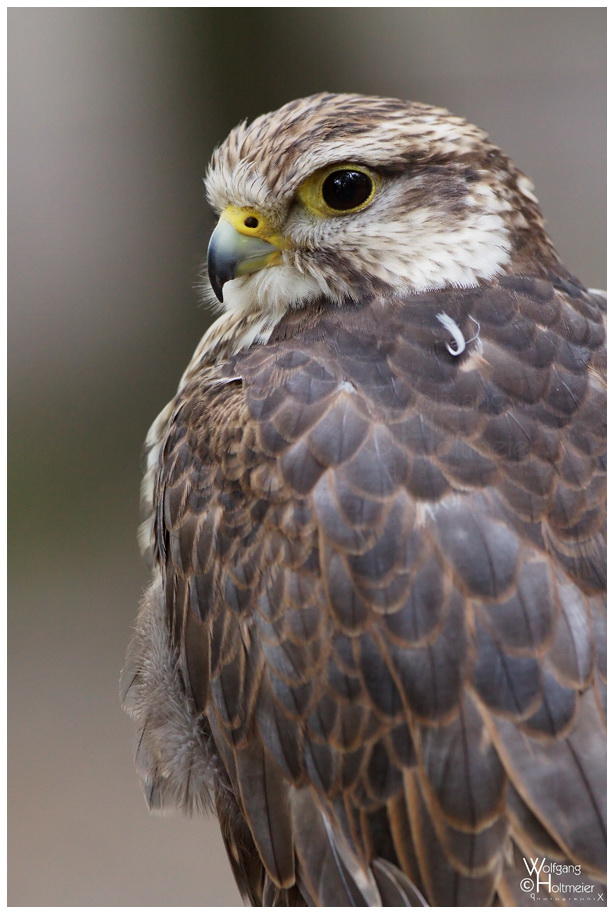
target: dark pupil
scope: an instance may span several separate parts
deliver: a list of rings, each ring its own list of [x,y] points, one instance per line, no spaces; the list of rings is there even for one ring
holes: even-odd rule
[[[341,211],[348,210],[358,207],[368,199],[372,191],[372,182],[368,175],[362,172],[349,170],[339,170],[328,175],[323,184],[322,191],[324,201],[330,208]]]

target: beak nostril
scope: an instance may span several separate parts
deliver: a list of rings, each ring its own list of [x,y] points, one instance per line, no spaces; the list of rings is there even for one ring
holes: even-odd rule
[[[253,216],[249,216],[244,219],[244,224],[246,227],[254,229],[258,227],[259,223],[258,219]]]

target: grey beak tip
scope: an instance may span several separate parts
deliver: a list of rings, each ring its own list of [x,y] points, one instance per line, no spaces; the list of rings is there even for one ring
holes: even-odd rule
[[[209,280],[216,297],[220,303],[223,303],[223,284],[218,277],[214,272],[210,270],[209,273]]]
[[[226,275],[222,276],[222,271],[219,269],[220,265],[215,253],[215,248],[212,242],[208,249],[207,267],[208,275],[211,286],[219,302],[223,303],[223,284],[231,277]]]

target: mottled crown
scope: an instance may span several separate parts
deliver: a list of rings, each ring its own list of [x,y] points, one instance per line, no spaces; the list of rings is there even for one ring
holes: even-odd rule
[[[208,196],[214,208],[219,206],[219,189],[223,188],[225,201],[232,191],[233,175],[243,175],[250,170],[266,181],[268,191],[282,198],[292,194],[298,183],[317,168],[335,161],[350,160],[385,169],[406,169],[410,163],[423,164],[427,161],[464,157],[483,158],[495,147],[487,141],[486,132],[443,109],[416,102],[406,102],[395,99],[346,94],[321,93],[291,102],[276,111],[262,115],[249,124],[245,120],[235,128],[213,154],[207,181]]]

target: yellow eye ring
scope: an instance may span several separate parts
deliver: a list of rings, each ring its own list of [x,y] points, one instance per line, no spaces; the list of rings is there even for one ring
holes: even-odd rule
[[[298,190],[298,197],[302,203],[312,211],[321,216],[339,216],[358,212],[370,204],[381,184],[381,178],[364,166],[351,163],[344,163],[331,166],[318,170],[301,184]]]

